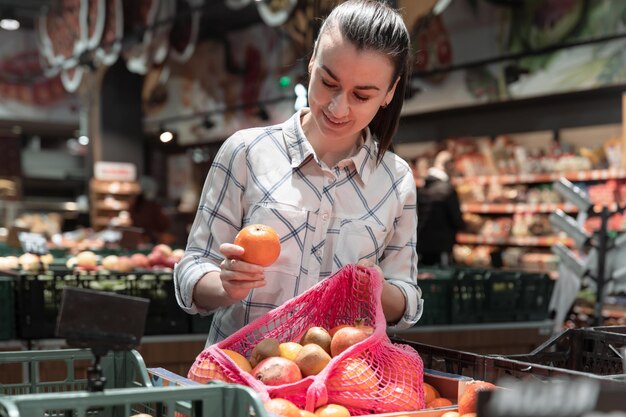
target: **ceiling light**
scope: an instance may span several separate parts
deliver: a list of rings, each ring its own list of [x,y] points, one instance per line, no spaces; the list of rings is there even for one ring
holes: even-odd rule
[[[4,18],[0,20],[0,28],[6,30],[11,31],[18,30],[20,27],[20,23],[18,20],[9,18]]]
[[[173,134],[171,131],[165,130],[160,135],[160,141],[164,143],[170,142],[173,138]]]

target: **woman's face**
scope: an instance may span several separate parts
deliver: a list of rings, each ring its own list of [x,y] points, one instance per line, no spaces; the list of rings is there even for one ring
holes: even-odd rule
[[[372,120],[382,105],[389,103],[393,97],[397,80],[391,85],[394,70],[391,60],[383,53],[371,50],[357,50],[351,42],[345,39],[336,28],[330,28],[319,39],[315,52],[309,63],[310,80],[308,97],[310,109],[315,128],[324,140],[342,141],[342,139],[356,141],[360,133]]]

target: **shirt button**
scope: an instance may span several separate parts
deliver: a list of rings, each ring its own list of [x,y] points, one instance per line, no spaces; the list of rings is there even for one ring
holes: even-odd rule
[[[323,213],[322,217],[323,221],[328,221],[329,217],[328,213]]]
[[[321,257],[322,255],[321,251],[320,250],[316,250],[315,254],[316,254],[317,257]]]

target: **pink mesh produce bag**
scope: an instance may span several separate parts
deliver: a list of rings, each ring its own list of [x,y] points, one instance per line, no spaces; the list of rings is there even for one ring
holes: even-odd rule
[[[188,378],[202,383],[215,379],[249,386],[259,393],[263,401],[273,398],[284,398],[309,411],[328,403],[340,404],[348,408],[352,415],[418,410],[424,408],[423,375],[423,363],[418,353],[411,347],[391,342],[386,333],[386,322],[380,301],[383,281],[376,270],[354,265],[347,265],[333,275],[301,294],[244,327],[223,341],[207,348],[198,355],[188,374]],[[255,345],[266,337],[275,337],[280,343],[291,341],[298,342],[309,327],[318,326],[329,329],[341,324],[353,325],[356,320],[363,320],[365,325],[373,327],[372,335],[332,358],[319,374],[306,377],[296,382],[274,386],[268,386],[240,368],[222,349],[232,350],[248,358]]]

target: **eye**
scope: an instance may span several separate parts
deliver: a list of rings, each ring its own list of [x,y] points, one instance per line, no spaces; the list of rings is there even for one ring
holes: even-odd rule
[[[356,99],[362,102],[365,102],[369,100],[369,97],[363,96],[357,93],[355,93],[354,96]]]
[[[322,77],[322,81],[323,85],[329,88],[334,88],[337,87],[333,84],[329,82],[323,78]]]

